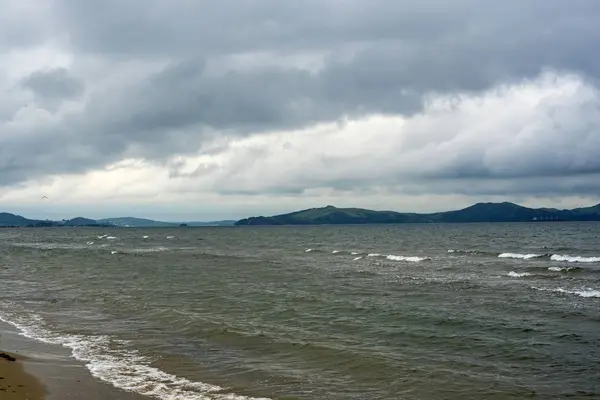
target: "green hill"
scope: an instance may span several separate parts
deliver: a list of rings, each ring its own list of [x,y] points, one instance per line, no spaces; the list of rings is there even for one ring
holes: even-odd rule
[[[37,220],[28,219],[19,215],[3,212],[0,215],[0,226],[18,226],[18,227],[22,226],[26,226],[38,222]]]
[[[123,227],[174,227],[179,226],[179,223],[175,223],[156,221],[148,219],[131,217],[118,217],[116,218],[107,218],[98,220],[98,222],[105,223],[109,223],[116,226]]]
[[[338,208],[330,205],[322,208],[314,208],[268,217],[263,216],[246,218],[238,221],[234,225],[310,225],[333,224],[378,224],[401,223],[427,223],[496,222],[520,222],[553,220],[558,221],[600,221],[600,204],[595,206],[570,210],[561,210],[544,208],[534,209],[507,202],[501,203],[479,203],[463,209],[436,213],[402,213],[391,211],[378,211],[356,208]]]
[[[207,222],[200,222],[196,221],[188,222],[184,221],[180,222],[167,222],[141,218],[131,217],[118,217],[116,218],[107,218],[98,220],[99,223],[107,223],[121,227],[137,227],[141,228],[160,227],[178,227],[183,224],[190,227],[207,226],[232,226],[236,221],[230,220]]]

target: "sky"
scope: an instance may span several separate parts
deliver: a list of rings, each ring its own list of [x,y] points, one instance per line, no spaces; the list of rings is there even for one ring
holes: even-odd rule
[[[578,207],[600,203],[600,11],[597,0],[392,0],[220,0],[0,0],[0,210],[35,218],[108,217],[133,216],[172,221],[235,219],[330,205],[417,212],[457,209],[482,201],[510,201],[529,206]]]

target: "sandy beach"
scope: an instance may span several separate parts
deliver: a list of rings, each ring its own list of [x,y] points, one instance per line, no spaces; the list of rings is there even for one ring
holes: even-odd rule
[[[0,321],[0,336],[1,342],[0,353],[4,353],[17,360],[11,361],[4,358],[0,359],[0,400],[103,400],[107,399],[116,400],[143,400],[147,397],[121,390],[92,376],[83,363],[72,358],[69,351],[62,347],[39,342],[20,335],[12,326]]]
[[[0,398],[7,400],[40,400],[45,398],[45,390],[41,382],[35,377],[24,370],[21,356],[13,353],[8,353],[0,351]]]

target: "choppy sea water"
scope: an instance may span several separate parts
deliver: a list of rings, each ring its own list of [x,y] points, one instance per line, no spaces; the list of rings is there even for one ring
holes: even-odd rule
[[[121,388],[159,399],[433,399],[586,398],[600,396],[600,223],[526,223],[522,224],[492,224],[144,229],[103,229],[77,228],[0,230],[0,318],[16,326],[25,336],[71,348],[74,357],[84,362],[94,376]]]

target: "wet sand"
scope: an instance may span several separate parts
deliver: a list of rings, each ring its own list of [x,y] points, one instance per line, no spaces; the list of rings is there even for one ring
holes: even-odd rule
[[[22,336],[10,325],[0,321],[0,351],[14,356],[18,361],[10,362],[6,360],[0,360],[0,378],[0,388],[6,388],[7,392],[0,390],[0,399],[5,400],[80,400],[148,400],[148,397],[143,396],[116,388],[109,384],[93,377],[84,364],[71,357],[69,350],[61,346],[52,345],[33,340]]]
[[[45,390],[41,382],[35,377],[24,370],[22,362],[23,358],[18,354],[3,352],[0,349],[0,398],[4,400],[41,400],[45,398]],[[15,358],[16,361],[9,360],[10,357]]]

